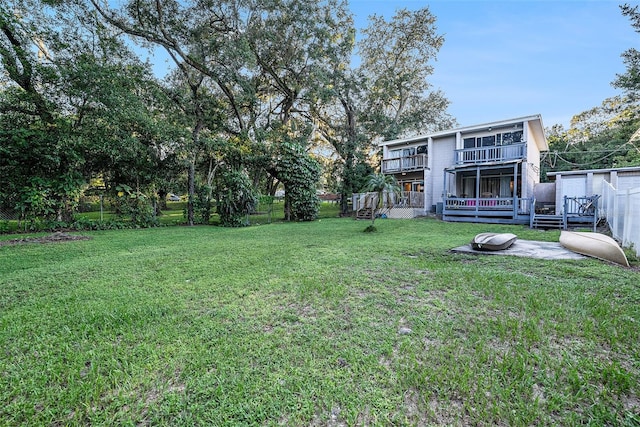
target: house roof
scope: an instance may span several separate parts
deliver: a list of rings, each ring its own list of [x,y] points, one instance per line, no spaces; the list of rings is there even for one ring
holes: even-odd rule
[[[378,144],[380,146],[407,144],[418,142],[431,138],[453,136],[459,133],[467,133],[485,130],[490,130],[490,128],[501,128],[525,121],[530,123],[535,139],[539,142],[541,151],[548,151],[548,144],[544,132],[541,114],[536,115],[527,116],[516,118],[486,123],[470,126],[456,128],[425,134],[393,140],[383,141]]]

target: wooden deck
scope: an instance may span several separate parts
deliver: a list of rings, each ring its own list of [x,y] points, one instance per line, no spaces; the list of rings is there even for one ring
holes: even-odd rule
[[[391,218],[412,218],[424,215],[424,192],[402,191],[396,194],[383,193],[383,209],[377,209],[378,203],[378,194],[373,192],[367,193],[354,193],[352,199],[353,210],[355,214],[356,219],[372,219],[374,215],[386,215]]]
[[[447,198],[444,203],[443,210],[443,220],[453,222],[468,222],[514,224],[529,224],[530,228],[557,229],[563,229],[579,227],[590,227],[595,231],[599,219],[598,212],[598,201],[600,196],[571,197],[565,197],[561,215],[547,210],[536,212],[535,207],[535,199],[525,198]]]
[[[565,230],[569,228],[584,227],[591,227],[595,232],[599,218],[598,211],[599,194],[594,196],[574,197],[564,197],[563,208],[560,214],[550,213],[546,209],[542,210],[533,209],[530,224],[530,228],[557,229]]]
[[[510,224],[528,224],[530,220],[531,199],[527,198],[446,198],[444,202],[443,211],[443,220],[453,222],[477,222]]]

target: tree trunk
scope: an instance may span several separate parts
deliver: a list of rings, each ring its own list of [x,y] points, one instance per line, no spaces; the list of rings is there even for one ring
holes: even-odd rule
[[[164,189],[160,189],[162,190],[158,190],[158,198],[159,200],[157,206],[157,215],[161,214],[161,211],[167,209],[167,205],[166,198],[168,194],[168,191]]]
[[[290,198],[287,192],[285,186],[284,210],[284,216],[286,221],[290,221],[291,219]]]
[[[346,115],[347,133],[347,137],[346,146],[344,150],[344,155],[343,184],[341,190],[341,214],[344,215],[348,214],[348,199],[353,194],[354,176],[354,162],[357,146],[357,141],[356,120],[355,109],[348,103],[346,99],[340,99]]]
[[[341,215],[345,216],[349,214],[348,200],[353,193],[353,183],[352,179],[353,173],[353,157],[349,155],[345,158],[345,162],[342,175],[342,184],[340,188],[340,205]]]
[[[189,226],[194,226],[194,211],[195,177],[195,155],[194,158],[190,161],[189,165],[188,176],[188,192],[187,215],[187,221]]]

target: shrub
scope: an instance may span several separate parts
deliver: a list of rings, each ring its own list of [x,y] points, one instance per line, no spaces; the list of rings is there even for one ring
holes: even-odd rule
[[[211,198],[211,186],[203,185],[196,188],[194,203],[194,210],[197,216],[196,222],[203,224],[208,224],[210,220],[211,214],[212,203]]]
[[[217,183],[217,211],[220,217],[221,225],[227,227],[239,227],[249,225],[248,216],[255,208],[257,201],[251,182],[243,170],[236,169],[227,169],[220,174]]]
[[[135,191],[130,187],[123,184],[116,187],[118,193],[116,199],[116,211],[119,217],[124,217],[129,218],[134,227],[149,227],[158,225],[158,221],[156,216],[154,207],[147,196],[139,191]]]
[[[277,176],[285,187],[285,219],[297,221],[311,221],[317,218],[320,202],[316,190],[316,185],[320,177],[320,165],[306,153],[300,145],[288,142],[280,144],[276,169]]]

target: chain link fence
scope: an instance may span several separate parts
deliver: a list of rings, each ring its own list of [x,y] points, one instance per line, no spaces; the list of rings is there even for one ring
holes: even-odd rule
[[[0,221],[18,220],[18,215],[15,211],[3,209],[0,209]]]

